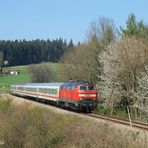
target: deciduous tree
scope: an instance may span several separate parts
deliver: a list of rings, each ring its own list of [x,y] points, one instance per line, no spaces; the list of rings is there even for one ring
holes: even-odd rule
[[[140,71],[144,69],[145,65],[147,65],[148,63],[148,48],[146,40],[142,40],[134,38],[123,38],[123,39],[110,44],[107,49],[100,54],[99,59],[100,63],[102,64],[102,68],[103,72],[100,78],[101,78],[102,82],[100,90],[102,90],[101,96],[105,99],[106,104],[111,104],[112,99],[111,101],[112,96],[114,96],[114,101],[117,100],[117,102],[120,102],[120,99],[127,101],[128,105],[134,105],[136,102],[135,98],[132,95],[132,91],[136,92],[137,84],[137,75],[139,75]]]
[[[136,99],[136,101],[135,105],[139,110],[140,118],[144,119],[147,123],[148,115],[148,64],[143,71],[137,76],[137,85],[136,92],[133,91],[133,97],[137,98]]]
[[[52,71],[51,71],[49,66],[47,65],[49,64],[40,64],[36,65],[30,65],[28,69],[29,69],[29,71],[31,74],[32,75],[31,80],[33,82],[48,82],[52,81],[53,77],[53,75]]]
[[[104,51],[106,47],[111,41],[115,40],[116,36],[116,28],[112,20],[105,18],[101,18],[91,23],[89,30],[87,34],[87,41],[84,43],[72,49],[63,56],[62,61],[66,64],[65,67],[65,74],[69,79],[71,78],[75,79],[74,78],[91,81],[93,82],[97,82],[98,78],[97,75],[100,67],[98,59],[98,56],[103,49]]]

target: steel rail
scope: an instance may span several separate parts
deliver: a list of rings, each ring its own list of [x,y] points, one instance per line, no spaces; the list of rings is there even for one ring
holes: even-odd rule
[[[130,125],[130,122],[127,120],[126,120],[114,117],[105,116],[91,113],[84,113],[86,114],[82,113],[78,113],[78,114],[82,114],[84,116],[92,117],[97,119],[101,119],[112,122],[124,125],[133,127],[148,131],[148,124],[136,121],[134,121],[132,120]],[[20,96],[17,96],[26,100],[29,100],[33,102],[40,103],[38,104],[50,105],[48,102],[48,104],[44,102],[39,101],[30,99],[29,98],[25,98]],[[57,107],[52,105],[53,107],[57,108]],[[63,108],[59,108],[59,106],[58,108],[63,110]],[[67,111],[69,111],[68,109]]]
[[[121,119],[113,117],[103,116],[104,115],[90,114],[92,113],[86,115],[97,119],[101,119],[109,121],[116,123],[120,123],[120,124],[133,127],[141,129],[148,131],[148,124],[136,121],[134,121],[132,120],[130,125],[130,122],[127,120]]]

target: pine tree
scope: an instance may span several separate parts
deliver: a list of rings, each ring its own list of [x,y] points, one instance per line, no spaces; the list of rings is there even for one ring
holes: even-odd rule
[[[121,26],[121,33],[123,37],[135,36],[139,37],[137,36],[141,37],[146,35],[143,34],[145,34],[144,31],[145,33],[146,27],[143,21],[142,20],[138,22],[137,20],[136,22],[136,16],[132,13],[131,13],[128,18],[127,22],[125,23],[127,24],[126,29],[123,29]]]
[[[0,72],[2,72],[3,60],[3,53],[4,52],[0,51],[0,65],[1,69],[0,67]]]

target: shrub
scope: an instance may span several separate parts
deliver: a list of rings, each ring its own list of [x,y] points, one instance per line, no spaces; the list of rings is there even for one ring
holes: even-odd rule
[[[28,69],[29,69],[29,72],[31,72],[32,76],[31,78],[32,82],[48,82],[53,80],[53,73],[50,68],[47,64],[40,64],[36,65],[30,65]]]

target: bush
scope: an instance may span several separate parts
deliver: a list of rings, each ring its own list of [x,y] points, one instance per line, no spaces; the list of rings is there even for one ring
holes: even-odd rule
[[[128,115],[127,112],[123,111],[119,111],[117,112],[116,113],[116,117],[118,117],[124,119],[128,119]]]
[[[53,74],[49,66],[50,65],[44,64],[40,64],[36,65],[31,65],[28,67],[29,71],[32,75],[31,79],[32,81],[33,82],[49,82],[53,80]]]

